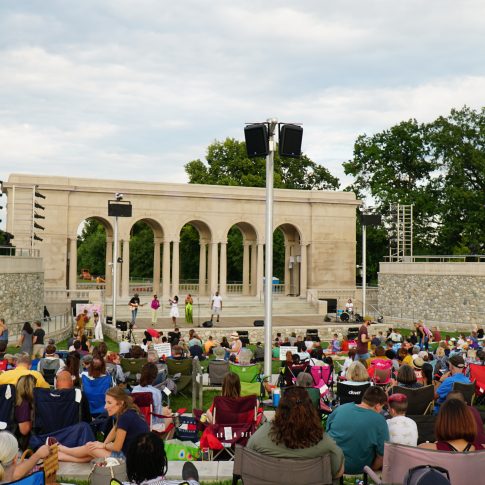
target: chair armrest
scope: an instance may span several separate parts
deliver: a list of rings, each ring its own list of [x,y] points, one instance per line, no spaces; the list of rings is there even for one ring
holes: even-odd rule
[[[367,474],[369,477],[374,483],[379,485],[383,483],[381,479],[374,470],[372,470],[369,466],[365,466],[363,470],[363,472]]]

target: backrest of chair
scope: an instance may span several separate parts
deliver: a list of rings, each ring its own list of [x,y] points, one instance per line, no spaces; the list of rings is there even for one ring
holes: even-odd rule
[[[394,386],[391,391],[392,394],[401,393],[407,396],[408,402],[408,406],[407,415],[423,415],[431,410],[430,404],[434,401],[434,385],[429,385],[418,388],[408,388],[401,386]]]
[[[384,462],[382,472],[382,479],[383,483],[403,483],[403,479],[410,468],[421,465],[431,464],[434,466],[440,466],[447,469],[450,475],[450,480],[453,485],[467,485],[473,481],[473,477],[483,476],[483,471],[485,468],[485,453],[481,452],[458,453],[454,452],[446,452],[434,450],[430,450],[397,444],[385,443],[384,454]]]
[[[256,420],[257,408],[257,397],[254,395],[235,398],[219,396],[214,397],[214,404],[213,415],[214,423],[221,424],[250,423]]]
[[[151,392],[132,392],[131,396],[133,400],[134,404],[136,404],[140,410],[151,430],[152,419],[153,405],[153,396]]]
[[[437,416],[432,414],[424,415],[413,415],[407,414],[407,417],[411,419],[416,422],[417,427],[418,431],[418,444],[425,442],[432,442],[436,441],[435,432],[435,425]]]
[[[82,384],[83,390],[89,403],[90,411],[93,415],[102,413],[104,411],[105,399],[105,395],[108,389],[112,387],[112,378],[108,375],[94,379],[90,379],[87,375],[82,375]]]
[[[258,364],[254,364],[246,366],[237,365],[232,363],[231,362],[229,367],[230,371],[238,375],[241,382],[251,383],[256,382],[259,375],[261,371],[261,366]]]
[[[310,366],[310,372],[313,378],[314,386],[319,388],[330,383],[331,372],[331,368],[328,364],[323,366]]]
[[[147,359],[145,358],[121,358],[121,362],[120,363],[122,368],[124,372],[129,372],[134,374],[141,373],[141,370],[143,366],[147,363]]]
[[[166,361],[167,368],[169,376],[173,376],[174,374],[179,373],[186,376],[192,375],[192,365],[193,367],[192,359],[184,359],[180,360],[168,358]]]
[[[2,372],[7,370],[8,361],[4,359],[0,359],[0,371],[2,371]]]
[[[485,365],[475,364],[469,364],[470,376],[471,380],[475,381],[476,389],[476,395],[483,395],[485,392]]]
[[[323,485],[332,484],[331,463],[329,454],[325,454],[317,458],[309,459],[288,459],[276,458],[258,453],[250,449],[240,446],[236,446],[234,466],[233,473],[241,476],[245,485],[272,485],[276,483],[283,485],[303,484],[308,485]]]
[[[212,360],[208,365],[209,381],[211,385],[222,385],[224,378],[229,372],[229,361]]]
[[[362,398],[365,391],[370,386],[370,382],[366,382],[360,385],[356,385],[346,384],[342,382],[337,382],[337,395],[341,404],[344,404],[352,402],[359,404],[362,402]]]
[[[14,412],[15,406],[15,393],[16,389],[14,385],[8,384],[4,385],[0,385],[0,423],[6,423],[6,429],[11,430],[15,428]]]
[[[41,434],[50,433],[80,422],[81,418],[81,408],[80,404],[81,398],[81,391],[76,389],[52,390],[41,388],[34,388],[34,421],[33,426],[35,434]]]
[[[392,368],[382,368],[376,367],[374,373],[372,380],[376,385],[386,385],[390,383],[391,382],[392,372]]]
[[[468,405],[472,405],[474,396],[475,394],[475,382],[470,383],[470,384],[458,382],[454,382],[453,385],[453,391],[458,391],[462,393]]]

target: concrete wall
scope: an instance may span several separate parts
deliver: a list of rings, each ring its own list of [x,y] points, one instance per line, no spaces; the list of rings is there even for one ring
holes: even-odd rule
[[[482,324],[485,317],[485,263],[471,263],[381,263],[379,274],[379,294],[378,299],[380,312],[386,317],[396,317],[403,321],[424,319],[431,322],[441,323],[451,323]]]
[[[43,317],[44,293],[44,276],[42,266],[42,260],[38,258],[10,256],[0,256],[0,316],[4,318],[8,323]]]

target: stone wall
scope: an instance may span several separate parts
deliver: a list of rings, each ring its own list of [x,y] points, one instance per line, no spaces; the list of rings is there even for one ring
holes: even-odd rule
[[[386,320],[398,319],[402,322],[410,322],[422,319],[434,324],[442,324],[451,330],[450,324],[482,324],[485,318],[485,263],[460,263],[381,263],[379,275],[379,310]]]
[[[44,275],[42,267],[42,260],[37,258],[10,256],[0,256],[0,316],[5,319],[8,323],[43,318],[44,294]]]

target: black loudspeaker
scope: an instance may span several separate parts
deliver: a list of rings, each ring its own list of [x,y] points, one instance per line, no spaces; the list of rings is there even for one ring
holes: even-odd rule
[[[249,345],[249,331],[239,330],[237,332],[239,335],[240,339],[243,344]]]
[[[244,129],[247,153],[248,157],[263,157],[269,154],[268,129],[265,124],[254,124],[252,125],[247,125]]]
[[[109,200],[108,203],[108,216],[119,217],[132,217],[132,207],[131,202],[127,201],[113,201]]]
[[[279,137],[279,152],[280,156],[292,157],[297,158],[301,156],[301,147],[302,143],[303,129],[301,126],[288,124],[282,126]]]
[[[357,339],[359,331],[359,327],[349,327],[347,336],[348,340],[353,340]]]
[[[207,328],[211,328],[213,327],[213,323],[210,319],[209,321],[206,321],[202,323],[202,327]]]
[[[255,320],[253,323],[254,326],[257,327],[263,327],[264,325],[264,320]]]
[[[106,316],[105,323],[107,324],[111,324],[113,323],[113,319],[112,316]]]
[[[310,340],[315,341],[317,341],[318,337],[318,329],[307,329],[306,333],[305,340],[310,341]]]
[[[376,226],[381,224],[381,215],[375,214],[362,214],[361,217],[361,222],[363,226]]]
[[[116,320],[116,328],[122,331],[123,332],[127,331],[128,327],[128,321]]]

